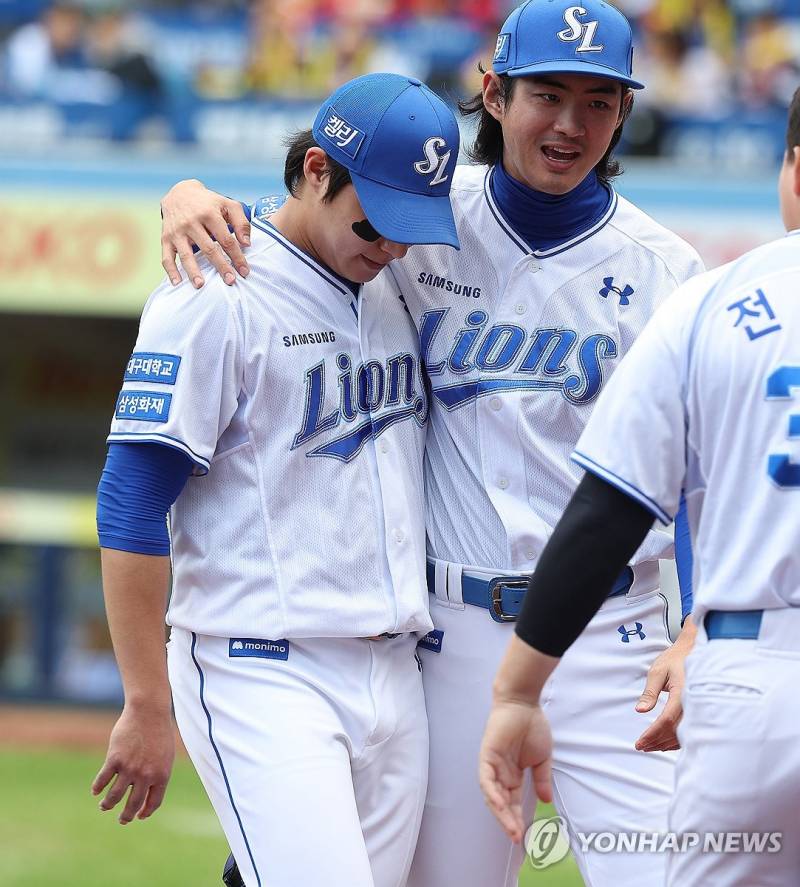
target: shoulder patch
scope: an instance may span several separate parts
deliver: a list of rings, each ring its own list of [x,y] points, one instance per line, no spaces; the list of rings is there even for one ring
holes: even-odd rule
[[[122,390],[118,398],[114,418],[161,423],[165,422],[169,416],[172,394],[155,392]]]
[[[147,352],[134,352],[127,365],[123,381],[135,381],[157,383],[172,385],[176,383],[181,357],[176,355]]]
[[[255,204],[252,211],[252,218],[264,221],[281,207],[288,200],[288,195],[270,195],[259,199]]]

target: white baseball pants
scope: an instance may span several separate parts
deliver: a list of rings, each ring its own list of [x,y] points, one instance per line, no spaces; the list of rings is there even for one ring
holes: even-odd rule
[[[553,731],[555,805],[572,832],[571,845],[586,884],[592,887],[663,887],[667,860],[661,855],[642,856],[583,852],[573,832],[665,831],[674,777],[675,753],[645,754],[634,749],[635,740],[654,719],[656,713],[638,714],[634,707],[643,689],[650,664],[670,643],[665,623],[667,602],[656,590],[637,597],[621,596],[608,599],[580,639],[570,648],[545,688],[542,701]],[[493,622],[487,611],[474,606],[451,610],[431,595],[432,617],[437,629],[444,630],[439,654],[420,648],[431,739],[429,787],[418,846],[408,887],[436,887],[445,883],[467,887],[515,887],[524,851],[510,843],[485,805],[477,781],[478,752],[490,705],[493,679],[514,627]],[[532,820],[534,803],[529,797],[528,814]]]
[[[421,677],[415,656],[416,636],[377,640],[332,638],[291,640],[287,661],[230,655],[229,640],[173,628],[168,648],[169,671],[177,722],[184,742],[216,812],[247,887],[299,887],[304,884],[331,887],[400,887],[406,882],[422,815],[427,777],[428,736]]]
[[[724,639],[708,641],[703,629],[699,631],[697,644],[687,661],[687,680],[684,695],[684,717],[679,728],[682,750],[678,765],[675,795],[670,808],[670,828],[684,835],[697,832],[701,837],[698,845],[671,855],[667,883],[672,887],[698,887],[718,884],[727,887],[795,887],[800,881],[800,829],[798,825],[798,799],[800,795],[800,702],[800,609],[765,610],[758,640]],[[758,843],[760,835],[780,834],[778,845],[767,838],[760,852],[742,852],[737,833],[747,833]],[[721,851],[717,837],[707,844],[707,836],[732,833],[734,842]]]

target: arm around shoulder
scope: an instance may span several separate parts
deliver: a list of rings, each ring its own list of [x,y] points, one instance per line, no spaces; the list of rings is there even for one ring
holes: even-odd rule
[[[176,263],[176,255],[180,257],[182,266],[195,288],[203,287],[204,278],[194,253],[194,247],[206,257],[221,275],[226,284],[231,285],[235,280],[234,268],[244,278],[250,271],[241,247],[250,244],[250,224],[240,203],[210,190],[200,181],[194,179],[180,181],[170,189],[161,201],[162,227],[162,265],[173,285],[180,283],[181,275]]]

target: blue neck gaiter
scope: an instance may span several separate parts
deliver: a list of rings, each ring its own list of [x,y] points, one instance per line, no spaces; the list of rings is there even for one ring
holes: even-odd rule
[[[594,170],[574,189],[563,195],[554,195],[532,189],[508,175],[500,161],[494,168],[490,178],[491,193],[499,209],[511,227],[527,244],[532,251],[552,249],[591,228],[606,212],[612,200],[612,190],[600,183]]]

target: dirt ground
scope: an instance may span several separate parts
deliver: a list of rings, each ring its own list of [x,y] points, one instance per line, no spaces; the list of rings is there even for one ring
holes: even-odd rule
[[[73,707],[0,705],[0,746],[33,747],[50,747],[82,749],[105,748],[111,730],[119,713],[113,710]],[[179,749],[184,750],[175,731]]]

